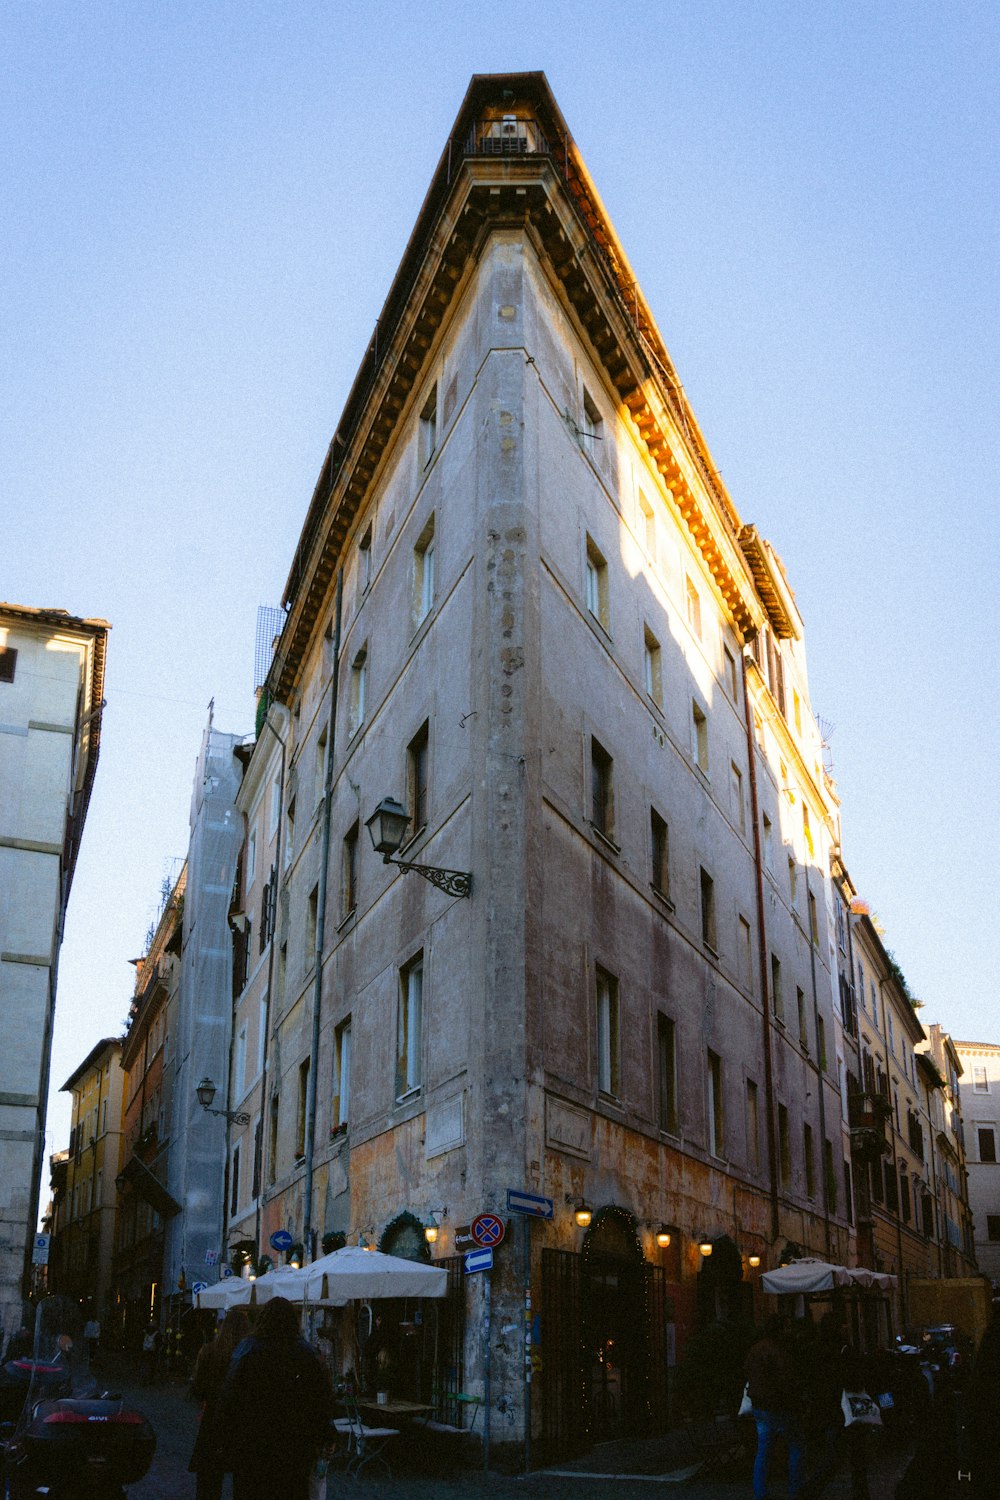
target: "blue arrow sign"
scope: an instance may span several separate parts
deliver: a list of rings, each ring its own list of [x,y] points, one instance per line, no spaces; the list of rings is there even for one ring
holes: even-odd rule
[[[208,1288],[208,1283],[203,1281],[196,1281],[191,1287],[192,1294],[198,1294],[207,1290]]]
[[[466,1253],[464,1260],[464,1266],[465,1274],[471,1274],[492,1269],[493,1265],[493,1253],[492,1248],[482,1248],[475,1251]]]
[[[293,1241],[292,1234],[287,1230],[277,1230],[271,1234],[269,1241],[272,1248],[280,1252],[286,1251],[291,1248]]]
[[[544,1196],[516,1190],[507,1189],[507,1211],[544,1219],[552,1219],[554,1207],[553,1200]]]

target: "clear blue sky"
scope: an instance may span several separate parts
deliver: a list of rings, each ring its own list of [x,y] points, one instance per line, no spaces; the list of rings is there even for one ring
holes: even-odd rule
[[[0,265],[0,597],[112,620],[104,746],[68,919],[57,1018],[53,1087],[127,1014],[133,971],[166,869],[184,851],[193,765],[210,697],[221,729],[251,729],[255,606],[276,603],[326,446],[471,72],[544,69],[619,231],[737,506],[781,552],[806,621],[814,708],[836,726],[830,743],[843,804],[845,856],[915,991],[954,1034],[999,1038],[997,652],[998,97],[1000,14],[995,3],[653,3],[638,11],[580,0],[511,7],[401,4],[7,0],[0,15],[0,196],[4,237]],[[47,1149],[66,1144],[67,1110],[56,1102]]]

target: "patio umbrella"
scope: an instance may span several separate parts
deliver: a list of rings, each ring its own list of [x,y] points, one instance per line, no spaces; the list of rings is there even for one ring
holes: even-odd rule
[[[446,1295],[448,1275],[444,1268],[363,1249],[357,1246],[348,1246],[328,1254],[305,1268],[305,1298],[310,1302],[343,1307],[351,1299],[407,1298],[442,1298]]]
[[[888,1289],[896,1285],[896,1277],[886,1273],[872,1271],[862,1267],[850,1268],[829,1263],[816,1258],[802,1258],[763,1274],[761,1281],[764,1291],[776,1295],[804,1295],[831,1290],[835,1287],[855,1286]]]
[[[248,1305],[253,1299],[255,1282],[233,1276],[222,1280],[194,1294],[195,1305],[200,1308],[226,1309],[240,1305]]]
[[[304,1301],[306,1276],[309,1267],[296,1268],[284,1266],[275,1268],[258,1277],[253,1285],[255,1302],[259,1305],[270,1300],[276,1296],[281,1296],[292,1302],[300,1302]]]

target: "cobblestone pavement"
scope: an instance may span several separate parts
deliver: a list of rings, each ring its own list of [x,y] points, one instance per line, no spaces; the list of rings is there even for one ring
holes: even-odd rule
[[[444,1474],[396,1474],[392,1479],[375,1474],[351,1478],[331,1467],[325,1500],[482,1500],[625,1500],[651,1500],[655,1497],[674,1497],[678,1500],[750,1500],[752,1493],[748,1466],[743,1477],[716,1478],[669,1466],[667,1439],[600,1445],[582,1458],[522,1476],[470,1469]],[[126,1373],[115,1384],[152,1420],[158,1436],[157,1452],[150,1474],[129,1489],[129,1500],[195,1500],[195,1479],[186,1469],[197,1425],[197,1407],[186,1397],[184,1384],[171,1379],[144,1387]],[[883,1447],[872,1456],[871,1500],[893,1500],[896,1482],[906,1462],[906,1454]],[[850,1500],[850,1485],[846,1472],[841,1472],[823,1489],[822,1500]],[[774,1500],[783,1500],[784,1484],[773,1485]],[[223,1500],[231,1500],[228,1480]]]

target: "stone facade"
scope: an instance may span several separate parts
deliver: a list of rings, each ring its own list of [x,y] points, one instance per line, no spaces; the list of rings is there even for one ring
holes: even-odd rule
[[[973,1217],[976,1259],[980,1271],[991,1279],[995,1287],[1000,1283],[1000,1129],[1000,1043],[955,1041],[954,1046],[961,1069],[959,1084],[967,1154],[969,1206]]]
[[[61,611],[0,604],[0,1012],[4,1037],[0,1055],[0,1329],[8,1333],[20,1325],[38,1205],[59,952],[70,889],[98,757],[108,624],[104,620],[80,619]]]

